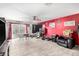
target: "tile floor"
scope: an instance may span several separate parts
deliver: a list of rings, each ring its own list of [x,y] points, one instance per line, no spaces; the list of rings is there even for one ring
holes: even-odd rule
[[[53,42],[45,40],[41,40],[39,37],[39,39],[35,38],[31,38],[27,39],[23,38],[16,38],[18,39],[13,39],[10,43],[10,56],[79,56],[79,47],[77,46],[72,49],[68,49],[60,46]]]

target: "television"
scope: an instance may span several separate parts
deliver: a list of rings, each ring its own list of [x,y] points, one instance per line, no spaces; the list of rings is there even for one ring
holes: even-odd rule
[[[4,20],[0,19],[0,47],[2,45],[6,38],[6,33],[5,24]]]

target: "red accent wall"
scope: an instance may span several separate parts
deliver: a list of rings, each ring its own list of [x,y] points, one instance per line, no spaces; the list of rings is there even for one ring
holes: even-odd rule
[[[77,30],[77,26],[76,26],[78,23],[79,25],[79,14],[76,14],[68,16],[64,17],[61,17],[56,19],[52,19],[48,21],[45,21],[44,24],[47,29],[48,29],[47,34],[48,38],[49,37],[53,34],[63,35],[63,31],[67,29],[70,29],[76,31]],[[76,24],[76,25],[74,26],[64,26],[64,22],[67,21],[72,21],[70,20],[75,20]],[[79,35],[75,34],[73,34],[73,36],[75,39],[77,45],[79,45]],[[51,23],[54,22],[55,24],[55,28],[51,28],[49,25],[49,23]]]

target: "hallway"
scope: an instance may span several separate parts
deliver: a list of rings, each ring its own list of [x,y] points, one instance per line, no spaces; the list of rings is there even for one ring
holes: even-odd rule
[[[79,47],[77,47],[77,46],[72,49],[68,49],[60,46],[53,42],[45,40],[44,41],[39,38],[40,39],[38,39],[34,37],[35,38],[24,39],[26,38],[21,38],[13,39],[10,44],[10,56],[79,56]]]

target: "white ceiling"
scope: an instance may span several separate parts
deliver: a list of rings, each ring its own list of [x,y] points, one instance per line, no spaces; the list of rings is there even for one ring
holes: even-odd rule
[[[31,22],[33,21],[33,16],[39,16],[37,17],[43,21],[52,19],[56,18],[70,15],[74,14],[79,13],[79,3],[54,3],[50,4],[42,3],[0,3],[0,16],[3,17],[4,17],[9,20],[15,20],[24,21],[28,22],[26,21]]]

